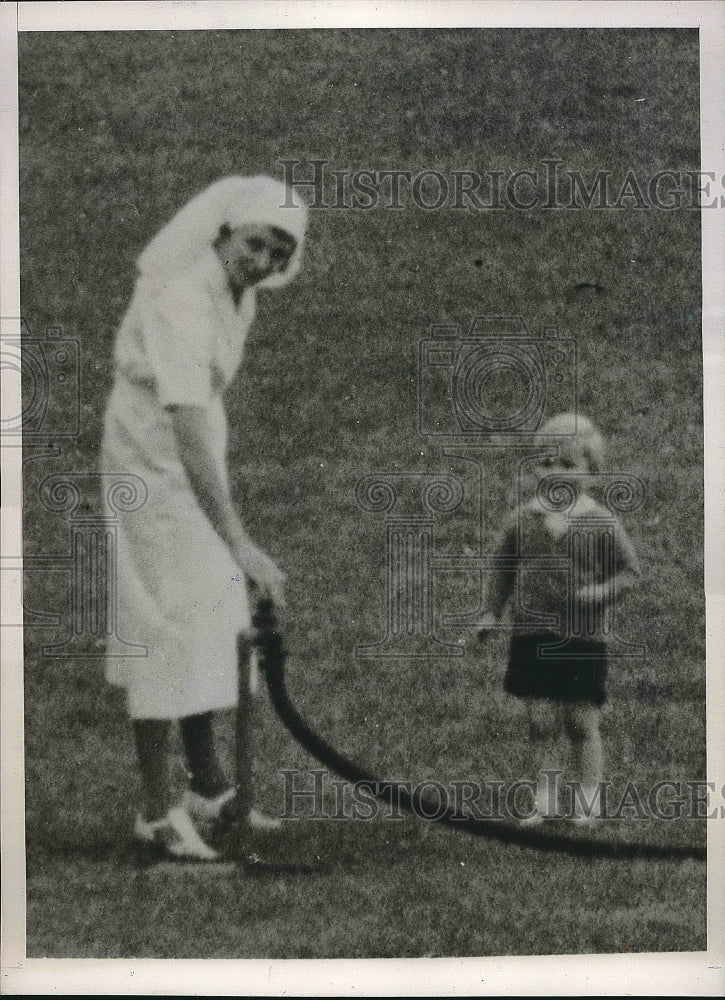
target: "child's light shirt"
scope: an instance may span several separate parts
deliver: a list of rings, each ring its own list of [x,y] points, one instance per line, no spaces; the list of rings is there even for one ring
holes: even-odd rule
[[[546,511],[536,499],[529,502],[510,521],[502,535],[496,554],[508,563],[492,572],[489,582],[487,607],[498,619],[508,603],[512,623],[517,631],[534,633],[549,632],[562,635],[582,620],[582,603],[576,596],[582,587],[611,583],[605,607],[611,608],[616,589],[615,576],[626,572],[639,574],[639,562],[632,543],[618,518],[585,493],[567,514]],[[599,641],[608,639],[612,617],[601,613],[584,617],[587,623],[584,637]]]

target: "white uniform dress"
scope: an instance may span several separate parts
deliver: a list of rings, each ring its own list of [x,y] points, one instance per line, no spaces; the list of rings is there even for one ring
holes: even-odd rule
[[[106,413],[102,457],[103,471],[115,474],[132,473],[142,478],[148,489],[148,500],[140,510],[121,515],[118,533],[118,634],[126,641],[143,644],[149,650],[146,658],[108,658],[106,679],[126,689],[130,718],[173,719],[237,704],[236,633],[251,627],[245,580],[197,501],[180,460],[168,404],[205,406],[213,431],[213,449],[220,468],[226,469],[226,421],[222,394],[240,364],[244,341],[255,313],[255,292],[247,289],[236,308],[222,265],[210,245],[190,268],[172,280],[141,274],[117,338],[115,383]]]

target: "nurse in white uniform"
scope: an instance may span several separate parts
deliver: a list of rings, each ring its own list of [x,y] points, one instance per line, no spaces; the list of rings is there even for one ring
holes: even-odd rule
[[[143,806],[136,819],[135,837],[161,846],[171,856],[213,860],[217,854],[203,839],[194,820],[213,818],[233,793],[217,759],[213,737],[213,713],[237,705],[236,635],[251,626],[245,579],[278,603],[283,601],[283,573],[248,535],[231,499],[226,458],[227,422],[222,394],[240,365],[245,337],[254,318],[256,288],[280,288],[298,272],[308,213],[284,185],[266,176],[223,178],[196,197],[177,214],[139,256],[136,288],[116,341],[114,386],[105,416],[102,464],[104,472],[140,475],[149,492],[142,509],[122,515],[118,535],[118,616],[124,639],[147,646],[148,657],[107,659],[107,680],[126,689],[143,788]],[[171,724],[179,720],[191,787],[180,804],[169,802],[167,747]],[[265,818],[252,809],[249,824],[263,826]]]

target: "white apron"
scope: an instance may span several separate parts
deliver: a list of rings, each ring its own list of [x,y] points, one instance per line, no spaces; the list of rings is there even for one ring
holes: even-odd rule
[[[176,325],[168,289],[155,290],[140,280],[118,335],[116,380],[106,411],[102,456],[102,471],[120,476],[128,472],[140,477],[148,488],[148,499],[141,509],[118,516],[118,633],[123,640],[147,646],[146,658],[107,658],[106,680],[126,689],[130,717],[136,719],[176,719],[196,713],[233,707],[237,700],[236,635],[251,628],[245,579],[198,504],[178,455],[171,417],[163,404],[185,402],[205,406],[214,431],[213,445],[218,461],[226,463],[226,420],[221,392],[239,366],[245,336],[254,315],[254,293],[247,293],[236,310],[218,262],[207,259],[195,280],[187,280],[179,308],[183,314]],[[165,298],[166,329],[162,329],[154,298]],[[191,301],[200,303],[197,315],[188,315]]]

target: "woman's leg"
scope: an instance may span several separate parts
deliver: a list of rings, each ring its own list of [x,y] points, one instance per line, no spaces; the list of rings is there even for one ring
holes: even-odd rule
[[[165,855],[174,859],[183,858],[201,861],[215,861],[218,853],[202,840],[188,814],[182,806],[171,807],[168,774],[168,739],[171,727],[170,720],[134,720],[133,725],[140,771],[142,780],[144,804],[142,815],[137,817],[134,837],[145,844],[163,848]]]
[[[165,816],[169,808],[168,741],[171,725],[168,720],[138,719],[132,721],[137,755],[142,784],[143,798],[143,816],[148,823],[158,820]]]
[[[251,646],[247,637],[240,636],[238,640],[239,680],[239,699],[235,714],[235,765],[236,785],[231,785],[216,754],[212,712],[187,717],[180,720],[181,733],[190,774],[190,794],[186,799],[186,806],[197,821],[204,823],[214,822],[222,818],[228,822],[243,822],[252,829],[265,831],[279,829],[280,821],[264,814],[252,807],[253,795],[253,760],[252,745],[253,707],[258,684],[257,669],[251,656]]]
[[[581,818],[588,818],[588,815],[598,816],[601,809],[599,798],[599,785],[603,778],[603,747],[600,729],[600,711],[598,707],[589,703],[578,702],[564,705],[563,710],[564,724],[572,748],[573,766],[575,778],[580,782],[580,796],[575,796],[575,810]],[[577,810],[577,797],[579,801]]]
[[[217,754],[214,733],[213,712],[209,712],[188,716],[180,720],[181,735],[187,764],[189,770],[190,786],[192,791],[206,798],[214,798],[229,789],[230,785]]]

